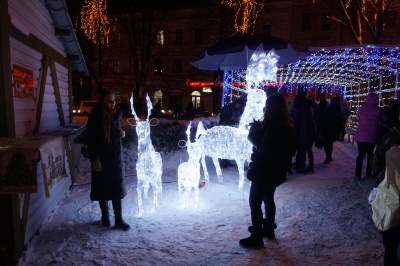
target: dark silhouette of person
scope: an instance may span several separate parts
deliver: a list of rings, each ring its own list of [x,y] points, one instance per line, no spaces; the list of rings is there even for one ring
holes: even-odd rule
[[[386,152],[390,150],[393,147],[400,146],[400,99],[397,99],[388,105],[385,111],[385,123],[388,128],[388,132],[378,140],[371,162],[371,166],[373,170],[380,174],[377,176],[380,177],[376,183],[376,188],[382,180],[387,176],[388,183],[397,184],[399,183],[397,171],[399,173],[398,163],[386,164]],[[388,230],[382,231],[382,242],[385,250],[384,259],[384,266],[400,265],[400,260],[397,254],[398,248],[400,244],[400,226],[391,226]],[[397,165],[397,169],[388,169],[388,167],[392,167]],[[396,217],[396,211],[392,217]],[[396,158],[391,157],[392,160]]]
[[[314,155],[312,150],[313,144],[317,138],[317,130],[314,113],[311,100],[307,99],[305,93],[299,93],[294,99],[294,104],[293,117],[295,126],[296,138],[296,171],[299,173],[314,173]],[[305,168],[306,158],[308,154],[308,165],[307,169]]]
[[[338,133],[340,129],[341,110],[340,101],[339,97],[335,97],[331,99],[329,104],[326,108],[323,115],[321,123],[321,133],[323,140],[323,144],[326,157],[323,163],[328,164],[332,162],[333,144],[337,139]]]
[[[194,105],[192,101],[189,101],[189,102],[185,110],[186,114],[187,115],[189,119],[193,119],[195,115]]]
[[[151,113],[152,113],[152,116],[157,117],[161,115],[162,114],[162,110],[161,101],[160,98],[154,106]]]
[[[248,137],[249,141],[253,144],[253,151],[247,174],[247,177],[251,182],[249,201],[252,225],[248,229],[251,234],[250,236],[239,241],[240,245],[247,247],[259,247],[264,245],[263,238],[274,239],[275,235],[274,231],[277,226],[275,222],[276,211],[276,207],[274,199],[275,190],[286,179],[287,169],[287,163],[294,149],[294,124],[289,114],[285,99],[282,94],[275,94],[267,98],[265,107],[264,118],[262,122],[254,122],[250,129]],[[265,208],[265,218],[263,218],[262,203]]]

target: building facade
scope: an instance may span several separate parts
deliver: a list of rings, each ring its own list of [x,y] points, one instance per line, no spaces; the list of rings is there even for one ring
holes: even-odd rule
[[[159,100],[165,112],[183,111],[192,102],[195,109],[208,111],[210,113],[217,112],[221,106],[221,87],[214,84],[218,76],[220,80],[224,73],[195,69],[190,63],[190,57],[222,39],[239,34],[234,29],[235,18],[240,15],[241,9],[233,8],[215,1],[207,1],[202,4],[189,4],[152,10],[150,14],[142,11],[120,12],[110,14],[118,20],[116,29],[107,47],[103,47],[101,62],[103,70],[102,87],[114,90],[121,100],[129,99],[132,92],[139,98],[148,93],[154,104]],[[257,22],[254,30],[255,34],[269,34],[311,47],[322,47],[352,45],[357,44],[347,28],[327,17],[331,16],[344,19],[341,8],[334,1],[304,0],[290,1],[272,0],[266,2],[262,10],[258,13]],[[386,21],[384,43],[389,44],[396,44],[399,40],[396,29],[398,24],[397,10],[392,10]],[[364,34],[362,43],[372,43],[373,39]],[[355,14],[351,13],[350,19],[355,19]],[[94,49],[95,58],[100,53]],[[314,90],[315,97],[322,97]],[[95,96],[97,88],[93,86]],[[151,26],[148,21],[151,17]],[[125,26],[130,23],[130,27]],[[131,26],[136,23],[135,27]]]

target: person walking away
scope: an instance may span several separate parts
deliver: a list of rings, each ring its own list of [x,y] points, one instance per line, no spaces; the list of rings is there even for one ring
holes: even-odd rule
[[[388,132],[378,140],[371,162],[371,167],[376,173],[380,173],[376,187],[378,186],[380,182],[384,179],[386,172],[390,175],[397,172],[397,176],[391,176],[387,175],[388,180],[392,180],[391,183],[395,184],[400,182],[398,174],[400,174],[399,163],[394,163],[386,164],[386,152],[393,147],[400,147],[400,99],[398,99],[387,106],[387,112],[386,123],[389,127]],[[394,226],[382,232],[382,241],[385,250],[384,259],[384,266],[400,265],[400,257],[397,256],[397,251],[400,247],[400,226]],[[386,168],[391,166],[397,167],[397,169],[392,169],[388,171]],[[392,156],[391,159],[397,159]]]
[[[293,114],[295,127],[296,138],[296,171],[299,173],[314,173],[314,155],[312,149],[313,144],[317,138],[317,129],[314,116],[314,113],[311,101],[307,99],[305,93],[299,93],[295,98],[295,105]],[[309,163],[307,169],[305,169],[306,159],[307,154]]]
[[[102,216],[101,220],[103,227],[111,227],[111,223],[109,217],[109,209],[108,202],[111,200],[115,217],[115,228],[125,230],[130,229],[130,226],[122,219],[122,200],[127,194],[125,185],[124,162],[122,150],[121,138],[125,138],[125,132],[122,128],[121,121],[122,111],[116,107],[115,96],[112,91],[102,90],[99,94],[99,102],[93,109],[88,119],[86,130],[86,141],[92,170],[91,175],[91,186],[90,199],[93,201],[99,201]]]
[[[348,104],[346,99],[342,99],[341,102],[341,116],[340,125],[340,129],[338,137],[339,142],[340,141],[344,141],[344,137],[346,133],[345,127],[346,129],[346,124],[347,120],[351,113],[350,107]]]
[[[264,118],[262,122],[257,121],[251,126],[248,138],[253,145],[253,151],[247,174],[247,177],[251,182],[249,201],[252,225],[248,228],[251,236],[240,240],[239,244],[245,247],[261,247],[264,245],[263,236],[273,240],[275,236],[274,230],[278,227],[275,223],[276,207],[274,199],[275,189],[285,180],[287,171],[287,163],[294,149],[294,124],[289,115],[285,99],[282,94],[275,94],[267,98],[265,107]],[[262,203],[264,203],[265,211],[265,218],[263,218]]]
[[[373,177],[372,169],[370,163],[371,158],[373,154],[374,149],[379,138],[379,124],[381,112],[381,108],[378,106],[379,102],[379,98],[378,94],[371,92],[366,97],[365,105],[359,108],[357,116],[359,122],[358,127],[355,134],[355,139],[357,144],[358,150],[358,155],[356,159],[355,180],[360,180],[361,178],[363,162],[366,154],[367,155],[366,170],[366,177]]]
[[[337,137],[340,127],[340,122],[341,116],[340,109],[341,111],[340,103],[340,99],[337,97],[332,98],[325,111],[323,117],[321,125],[321,133],[323,140],[323,145],[326,157],[323,163],[328,164],[332,162],[333,144],[337,139]]]

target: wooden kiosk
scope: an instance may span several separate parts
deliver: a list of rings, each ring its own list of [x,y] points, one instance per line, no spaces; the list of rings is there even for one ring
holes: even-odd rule
[[[74,139],[84,130],[85,124],[72,122],[72,73],[87,75],[87,68],[70,19],[64,0],[0,0],[0,211],[0,265],[17,265],[25,245],[59,202],[74,181],[75,176],[73,154],[74,156]]]

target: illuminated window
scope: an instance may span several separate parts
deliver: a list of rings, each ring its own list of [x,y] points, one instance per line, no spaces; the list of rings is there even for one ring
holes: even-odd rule
[[[303,32],[307,31],[311,31],[312,29],[312,13],[303,13],[301,23],[301,31]]]
[[[203,30],[201,29],[195,29],[195,44],[202,44],[203,42]]]
[[[191,95],[191,100],[193,103],[194,109],[198,109],[200,108],[201,98],[201,93],[198,91],[193,91]]]
[[[162,45],[164,45],[164,32],[163,30],[159,30],[157,33],[157,44]]]
[[[181,29],[176,29],[175,32],[175,44],[182,44],[183,34],[183,30]]]
[[[163,94],[161,90],[156,90],[154,93],[154,103],[156,103],[158,102],[159,99],[162,107],[162,96]]]

